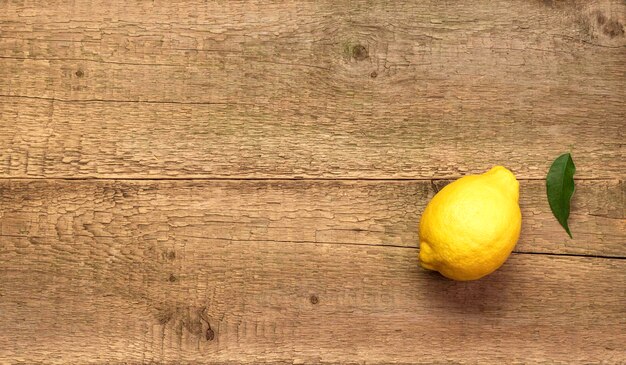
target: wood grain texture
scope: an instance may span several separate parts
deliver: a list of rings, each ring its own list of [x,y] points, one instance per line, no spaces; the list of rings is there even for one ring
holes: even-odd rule
[[[468,283],[453,282],[417,268],[416,229],[418,214],[436,187],[427,182],[200,181],[2,181],[0,185],[0,282],[0,324],[0,361],[205,363],[316,362],[423,363],[450,361],[460,363],[515,361],[576,363],[625,361],[626,261],[621,259],[514,254],[501,270],[481,281]],[[525,223],[521,249],[531,252],[600,252],[624,255],[624,183],[586,182],[579,184],[572,227],[581,240],[572,245],[548,241],[548,237],[566,236],[555,222],[549,224],[547,207],[531,202],[540,182],[531,182],[522,189],[531,207],[524,205]]]
[[[104,240],[114,245],[132,246],[136,239],[164,241],[203,237],[219,240],[290,242],[359,245],[381,245],[417,248],[419,218],[428,201],[446,182],[430,182],[296,181],[46,181],[40,180],[22,181],[0,180],[0,237],[20,237],[35,244],[41,238],[70,243],[79,237],[91,240]],[[538,180],[522,183],[520,203],[524,220],[521,237],[516,252],[626,257],[626,184],[622,182],[594,181],[578,181],[569,224],[575,239],[570,239],[552,215],[546,199],[544,183]]]
[[[403,248],[224,240],[198,237],[166,241],[138,239],[129,244],[78,236],[69,243],[49,238],[30,244],[26,238],[7,238],[0,263],[2,279],[0,310],[0,361],[62,363],[220,363],[325,363],[329,362],[370,363],[503,363],[624,363],[626,260],[514,254],[501,270],[478,282],[453,282],[417,268],[415,250]]]
[[[386,3],[320,1],[316,2],[287,1],[258,4],[243,2],[128,2],[116,0],[103,5],[94,1],[57,2],[44,5],[20,1],[1,2],[0,20],[0,176],[8,177],[242,177],[408,178],[455,177],[470,172],[481,172],[495,164],[504,164],[522,178],[543,178],[551,160],[565,150],[572,149],[580,178],[624,178],[626,76],[626,6],[623,1],[483,1],[479,2],[401,1]]]
[[[263,1],[52,1],[0,0],[0,363],[196,364],[319,363],[507,363],[626,364],[626,107],[626,2],[618,0],[516,1]],[[419,217],[429,199],[453,177],[484,171],[497,163],[510,167],[521,181],[522,235],[514,254],[499,271],[477,282],[453,282],[417,267]],[[574,239],[570,240],[549,211],[543,179],[553,158],[570,149],[578,169],[570,223]]]

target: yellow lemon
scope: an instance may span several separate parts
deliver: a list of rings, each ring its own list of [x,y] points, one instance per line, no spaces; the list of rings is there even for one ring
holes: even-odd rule
[[[456,280],[475,280],[491,273],[500,267],[506,260],[512,251],[519,237],[521,228],[521,214],[518,202],[519,198],[519,184],[514,175],[507,169],[501,166],[496,166],[484,174],[465,176],[449,184],[436,194],[426,207],[420,221],[420,249],[419,258],[421,266],[427,269],[438,271],[446,277]]]

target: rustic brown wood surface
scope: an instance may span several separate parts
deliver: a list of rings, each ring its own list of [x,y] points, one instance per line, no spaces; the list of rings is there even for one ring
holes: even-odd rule
[[[626,2],[618,0],[572,1],[277,1],[273,2],[139,1],[0,1],[0,364],[29,363],[586,363],[626,364]],[[417,267],[419,217],[430,198],[453,177],[482,172],[497,163],[509,167],[520,180],[523,230],[514,254],[499,271],[477,282],[453,282]],[[566,149],[572,151],[578,170],[570,224],[574,238],[570,240],[549,211],[543,179],[552,160]]]
[[[622,1],[489,1],[443,4],[439,1],[398,1],[387,5],[347,1],[309,2],[284,1],[262,6],[244,3],[168,2],[137,2],[134,6],[118,0],[105,7],[96,1],[64,2],[47,5],[4,1],[0,39],[0,96],[2,120],[13,122],[0,131],[0,174],[13,177],[295,177],[455,177],[468,172],[481,172],[498,160],[522,177],[543,178],[550,160],[566,148],[576,153],[579,178],[623,178],[626,84],[626,38],[622,29],[626,19],[626,4]]]

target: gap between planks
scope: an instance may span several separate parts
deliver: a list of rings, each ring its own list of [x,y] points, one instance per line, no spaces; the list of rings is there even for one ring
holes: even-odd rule
[[[338,242],[318,241],[296,240],[268,240],[260,239],[250,240],[236,239],[236,240],[212,237],[211,240],[223,241],[250,242],[292,243],[318,245],[343,246],[373,247],[402,249],[419,251],[419,246],[406,246],[390,244],[376,244],[352,242]],[[539,252],[517,251],[515,250],[510,253],[513,255],[535,255],[546,256],[569,257],[604,259],[625,260],[626,256],[614,256],[608,255],[586,254],[565,253],[543,252]],[[0,237],[24,238],[24,236],[8,234],[2,234]],[[189,238],[202,239],[205,237],[195,236],[190,236],[186,235],[182,238]],[[44,236],[29,236],[30,239],[47,238]],[[120,238],[113,236],[98,236],[99,238]],[[77,234],[76,237],[94,237]]]

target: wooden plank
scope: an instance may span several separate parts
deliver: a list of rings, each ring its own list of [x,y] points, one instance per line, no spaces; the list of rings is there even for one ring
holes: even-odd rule
[[[222,362],[257,363],[368,362],[372,363],[452,361],[462,363],[515,361],[524,362],[623,362],[625,337],[626,261],[619,259],[514,254],[501,270],[479,282],[456,283],[417,268],[416,229],[419,213],[436,188],[430,182],[300,181],[91,181],[4,180],[0,182],[0,322],[0,362]],[[577,241],[559,245],[555,237],[566,235],[550,220],[540,180],[523,183],[524,232],[519,250],[624,255],[624,182],[592,181],[578,182],[571,226]]]
[[[0,176],[11,177],[252,177],[399,178],[455,177],[468,172],[480,172],[495,164],[505,164],[522,178],[543,178],[551,160],[564,150],[573,150],[580,178],[624,178],[626,76],[625,4],[619,0],[544,2],[490,2],[456,3],[397,1],[392,3],[283,1],[269,4],[193,2],[137,2],[131,7],[118,0],[109,2],[81,1],[45,5],[25,2],[3,2],[0,23]]]
[[[317,243],[357,245],[387,245],[414,248],[418,246],[418,222],[425,205],[445,182],[435,184],[425,181],[412,182],[318,181],[51,181],[36,180],[25,181],[3,180],[0,184],[0,237],[18,237],[33,241],[48,238],[64,241],[81,237],[106,240],[132,246],[136,240],[163,241],[200,237],[222,240]],[[554,218],[548,206],[543,181],[523,181],[521,191],[521,203],[523,218],[522,235],[515,252],[626,257],[626,197],[626,184],[622,181],[577,181],[570,222],[574,238],[570,240]]]
[[[181,238],[164,241],[139,237],[127,240],[77,235],[31,241],[24,237],[3,237],[3,249],[0,253],[0,325],[0,362],[96,363],[326,363],[330,362],[371,363],[625,363],[626,311],[626,260],[514,254],[501,270],[478,282],[454,282],[417,268],[414,248],[222,240],[206,237]]]

